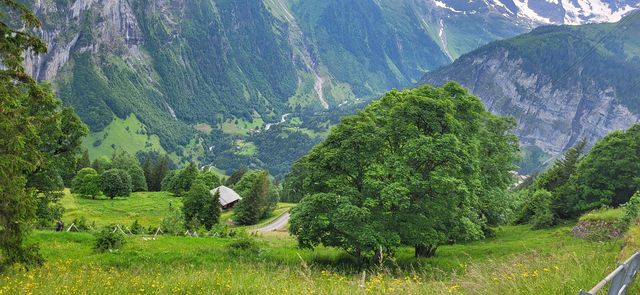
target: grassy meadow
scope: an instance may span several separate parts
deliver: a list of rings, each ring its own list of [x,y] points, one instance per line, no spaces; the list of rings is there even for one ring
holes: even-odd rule
[[[294,238],[283,232],[254,235],[257,247],[246,250],[232,247],[237,238],[192,237],[161,235],[154,240],[146,240],[139,236],[128,236],[125,246],[119,250],[101,253],[93,249],[95,238],[91,232],[73,232],[33,231],[28,241],[38,243],[47,261],[44,266],[30,271],[15,266],[0,275],[0,294],[383,294],[576,294],[579,289],[589,289],[615,267],[617,262],[625,259],[636,246],[640,227],[633,227],[626,238],[601,243],[574,238],[570,234],[573,223],[567,223],[551,229],[533,231],[527,226],[507,226],[496,228],[496,237],[471,243],[439,247],[435,257],[417,259],[413,257],[413,248],[401,247],[394,256],[372,265],[358,266],[353,258],[340,249],[321,247],[314,250],[299,249]],[[82,217],[98,226],[115,223],[128,226],[136,219],[145,227],[157,226],[171,207],[178,208],[182,205],[180,199],[165,192],[143,192],[124,198],[94,200],[67,194],[61,201],[66,210],[63,220],[68,226],[72,220]],[[279,203],[273,215],[252,227],[238,227],[239,230],[254,228],[268,223],[292,208],[293,204]],[[598,211],[588,218],[608,218],[621,214],[615,211]],[[232,211],[224,211],[220,222],[225,224],[232,215]]]
[[[99,197],[95,199],[86,198],[71,194],[67,190],[65,195],[61,200],[61,205],[66,209],[62,219],[67,228],[74,221],[84,217],[89,226],[94,223],[98,227],[114,224],[118,224],[124,226],[130,226],[136,219],[143,227],[157,227],[161,222],[169,213],[171,208],[178,209],[182,208],[182,199],[167,192],[135,192],[129,197],[117,197],[112,200],[105,197]],[[249,227],[252,228],[259,227],[274,220],[282,214],[290,210],[295,205],[290,203],[279,203],[271,216],[261,221],[256,225]],[[226,210],[221,213],[220,223],[227,223],[233,217],[233,211]],[[237,228],[246,228],[238,226]]]
[[[45,266],[28,272],[17,267],[0,276],[0,294],[378,294],[382,293],[405,294],[574,294],[581,288],[588,289],[614,268],[622,245],[622,241],[592,242],[576,239],[569,235],[570,225],[547,230],[531,231],[525,226],[508,226],[497,229],[497,236],[493,239],[466,244],[440,247],[435,257],[415,260],[411,248],[401,248],[394,257],[386,259],[383,263],[360,268],[354,266],[352,259],[340,250],[321,247],[313,251],[298,249],[294,239],[285,233],[274,233],[257,236],[259,251],[244,251],[228,247],[235,240],[227,238],[200,238],[161,235],[155,240],[147,241],[135,236],[128,237],[124,248],[115,252],[99,253],[92,249],[94,236],[90,233],[35,231],[29,241],[38,242],[47,260]],[[362,285],[362,270],[366,275]]]

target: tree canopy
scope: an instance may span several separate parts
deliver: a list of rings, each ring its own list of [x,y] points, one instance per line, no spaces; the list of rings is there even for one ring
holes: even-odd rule
[[[101,185],[100,176],[94,169],[90,167],[86,167],[81,169],[74,178],[72,182],[71,192],[84,196],[89,196],[95,198],[101,191]]]
[[[75,167],[75,157],[82,137],[86,134],[87,130],[73,111],[67,108],[61,108],[61,104],[49,87],[37,83],[28,74],[22,65],[26,55],[46,53],[45,43],[30,32],[41,25],[38,19],[25,5],[13,0],[0,1],[0,16],[3,20],[0,24],[0,102],[0,200],[0,249],[4,255],[0,265],[17,263],[36,264],[42,261],[35,246],[24,245],[24,235],[31,227],[42,209],[46,209],[62,195],[63,179],[60,172],[66,167]]]
[[[244,176],[235,184],[234,189],[242,196],[242,200],[235,206],[233,219],[235,223],[243,225],[250,225],[255,224],[261,219],[269,216],[275,208],[278,200],[277,193],[273,187],[270,177],[267,171],[244,172]]]
[[[132,187],[131,178],[126,171],[121,169],[114,168],[106,171],[102,173],[100,177],[101,189],[104,194],[112,199],[115,197],[124,196],[129,196],[132,191]]]
[[[203,226],[209,231],[213,225],[217,224],[219,219],[221,210],[219,200],[219,192],[214,195],[210,193],[210,189],[204,181],[198,180],[192,184],[190,189],[184,194],[183,201],[183,208],[182,208],[186,224],[192,223],[193,220],[196,220],[198,224]],[[192,230],[196,230],[198,228],[192,228]]]
[[[195,181],[199,174],[199,170],[194,163],[190,163],[186,167],[180,170],[172,171],[166,175],[161,184],[162,190],[171,192],[177,195],[180,195],[190,189],[193,182]]]
[[[131,179],[132,187],[132,191],[136,192],[141,191],[145,191],[148,189],[146,180],[144,172],[138,160],[133,156],[125,152],[121,152],[123,153],[115,154],[111,163],[111,167],[124,170],[128,173]]]
[[[495,116],[486,111],[479,99],[455,83],[449,83],[440,88],[428,86],[402,91],[393,90],[355,115],[343,118],[342,122],[333,128],[325,140],[294,165],[297,176],[289,177],[285,187],[304,196],[299,205],[292,210],[290,230],[302,247],[314,247],[319,244],[339,247],[358,256],[370,256],[381,251],[391,252],[399,245],[415,246],[417,256],[433,255],[439,245],[483,238],[488,232],[487,224],[500,222],[502,211],[509,210],[506,206],[507,190],[512,181],[510,173],[518,151],[517,140],[511,131],[515,124],[512,119]]]

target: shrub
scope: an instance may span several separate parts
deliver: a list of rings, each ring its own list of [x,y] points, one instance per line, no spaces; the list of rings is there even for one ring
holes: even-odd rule
[[[530,205],[532,206],[533,215],[531,219],[532,229],[538,229],[549,228],[555,224],[555,218],[553,213],[551,209],[551,202],[552,194],[546,190],[541,189],[534,192],[532,198]]]
[[[197,230],[200,226],[204,226],[208,231],[213,225],[218,223],[221,211],[219,201],[219,191],[214,195],[211,194],[209,189],[205,183],[201,181],[195,181],[188,192],[184,193],[182,210],[189,229],[192,230]]]
[[[126,241],[125,236],[121,232],[113,230],[114,226],[109,226],[104,228],[96,234],[96,239],[94,249],[100,252],[111,251],[116,250],[122,248]]]
[[[160,227],[164,233],[169,234],[177,234],[181,233],[185,229],[184,220],[184,216],[181,210],[178,210],[171,207],[169,213],[161,222]]]
[[[77,227],[77,229],[81,231],[85,231],[95,228],[95,223],[94,221],[91,225],[87,223],[87,219],[83,216],[78,217],[80,218],[76,218],[72,220],[72,223],[67,226],[67,227],[73,224]]]
[[[147,232],[147,230],[139,223],[137,219],[136,218],[130,227],[130,230],[132,234],[146,234]]]
[[[624,205],[625,211],[624,215],[620,219],[616,226],[619,230],[623,231],[627,231],[631,224],[637,219],[640,212],[640,190],[632,196],[628,202]]]
[[[229,237],[234,238],[237,234],[236,230],[234,229],[229,228],[229,226],[225,224],[215,224],[211,229],[209,233],[210,236],[215,237],[225,238]]]
[[[247,235],[243,235],[232,242],[227,246],[231,254],[235,256],[242,257],[246,257],[247,255],[251,255],[255,256],[260,254],[261,250],[259,245],[257,241],[253,238]]]

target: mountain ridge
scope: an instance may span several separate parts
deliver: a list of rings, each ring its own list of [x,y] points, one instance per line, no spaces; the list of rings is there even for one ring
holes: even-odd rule
[[[640,28],[640,15],[635,13],[614,24],[595,24],[579,26],[547,26],[536,29],[529,33],[510,39],[497,41],[464,55],[452,64],[425,75],[421,82],[439,85],[449,80],[456,80],[480,97],[488,108],[495,113],[514,116],[518,121],[517,133],[524,147],[530,151],[538,149],[550,157],[556,157],[584,137],[591,143],[614,130],[625,129],[640,119],[640,91],[637,87],[640,81],[628,78],[640,76],[640,59],[638,48],[640,37],[635,31]],[[537,159],[539,166],[545,160]]]

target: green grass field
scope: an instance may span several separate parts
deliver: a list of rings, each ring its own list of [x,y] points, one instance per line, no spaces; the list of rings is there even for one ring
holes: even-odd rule
[[[157,227],[164,217],[168,215],[171,208],[178,209],[182,207],[182,199],[167,192],[135,192],[129,197],[118,197],[112,200],[104,197],[96,199],[85,198],[71,194],[67,191],[65,195],[61,200],[62,205],[65,209],[63,220],[68,227],[74,219],[85,218],[89,224],[93,223],[97,226],[103,226],[114,224],[129,226],[136,220],[144,227]],[[262,226],[272,221],[282,214],[290,210],[295,205],[290,203],[279,203],[271,216],[261,221],[256,225],[250,228]],[[233,217],[233,210],[224,210],[221,215],[220,222],[224,224]]]
[[[88,223],[94,222],[98,226],[103,226],[111,224],[117,224],[129,226],[136,220],[145,227],[153,226],[154,227],[158,226],[163,218],[167,215],[171,207],[178,208],[182,208],[182,201],[180,197],[175,197],[171,194],[166,192],[137,192],[128,197],[119,197],[112,200],[107,198],[91,199],[78,196],[67,193],[60,201],[65,210],[62,221],[69,226],[72,220],[82,217],[86,218]]]
[[[133,155],[138,151],[157,151],[160,153],[166,153],[160,143],[158,135],[148,135],[146,127],[132,114],[126,120],[116,118],[103,130],[99,132],[91,132],[83,141],[82,147],[88,150],[92,160],[101,156],[111,156],[116,151],[125,151]]]
[[[593,242],[572,237],[570,233],[573,224],[565,224],[551,229],[532,231],[527,225],[497,227],[495,238],[459,245],[441,246],[434,257],[417,259],[413,257],[413,248],[401,247],[393,257],[386,257],[383,262],[359,267],[353,258],[340,249],[320,247],[314,250],[298,249],[295,238],[282,231],[254,236],[260,248],[256,252],[232,249],[233,238],[191,237],[161,235],[155,240],[143,240],[141,236],[129,236],[123,249],[101,253],[92,250],[95,238],[92,233],[34,231],[28,241],[39,243],[47,262],[43,267],[28,271],[15,267],[0,275],[0,294],[383,294],[576,294],[579,289],[589,289],[616,267],[616,262],[625,259],[637,245],[640,227],[633,227],[625,239],[602,242]],[[134,193],[130,198],[95,200],[66,195],[61,202],[66,209],[65,222],[84,216],[89,221],[101,225],[114,223],[129,225],[136,219],[144,226],[156,226],[169,209],[181,206],[180,199],[164,192],[152,193]],[[266,224],[292,208],[295,204],[279,203],[273,215],[258,225]],[[221,223],[230,218],[232,211],[222,213]],[[237,227],[241,231],[253,227]],[[364,285],[362,279],[363,270],[365,274]]]
[[[252,123],[243,119],[230,119],[223,122],[220,126],[221,130],[225,133],[235,135],[240,135],[244,136],[249,134],[250,130],[254,129],[255,130],[263,126],[264,122],[262,118],[255,116]]]
[[[138,237],[129,237],[124,249],[115,252],[99,253],[92,250],[94,236],[88,233],[63,233],[36,231],[29,240],[39,243],[48,262],[45,266],[28,273],[17,267],[0,276],[0,293],[5,294],[135,294],[365,294],[574,294],[581,288],[590,288],[614,267],[622,242],[594,243],[573,238],[568,235],[569,225],[542,231],[530,231],[526,226],[510,226],[499,229],[495,239],[462,245],[440,247],[435,257],[417,260],[411,257],[411,248],[401,248],[394,258],[388,258],[384,264],[370,266],[360,269],[354,266],[350,257],[339,250],[320,247],[314,251],[297,248],[294,239],[281,232],[258,237],[260,251],[256,253],[231,250],[228,246],[233,239],[160,236],[157,240],[145,241]],[[366,271],[365,284],[361,286],[362,270]]]

